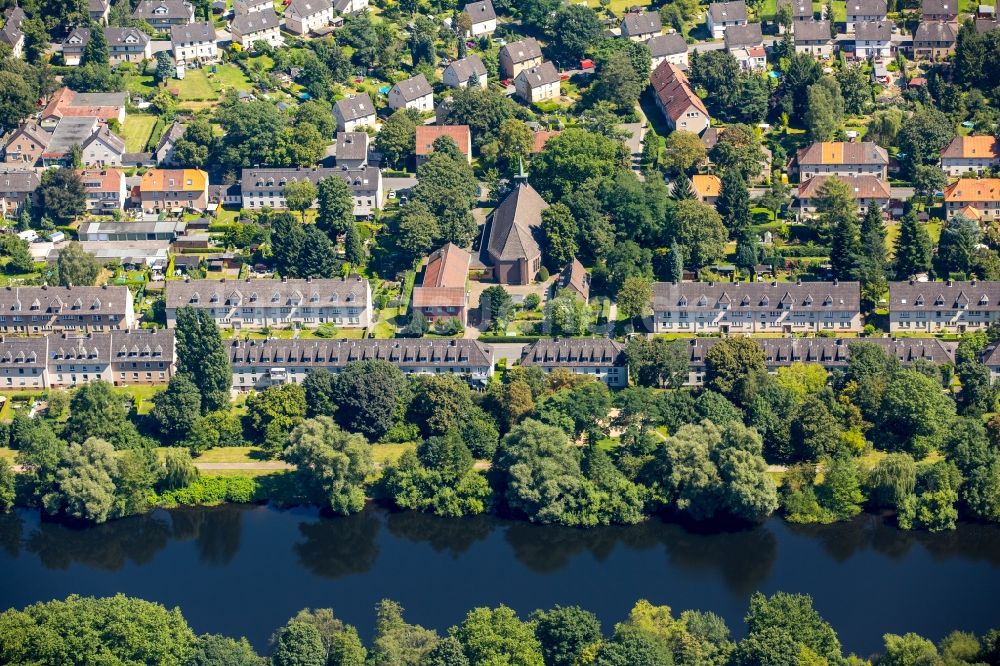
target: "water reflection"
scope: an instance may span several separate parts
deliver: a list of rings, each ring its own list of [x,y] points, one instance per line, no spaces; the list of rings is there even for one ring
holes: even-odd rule
[[[195,540],[197,545],[199,560],[203,563],[219,566],[228,564],[239,551],[242,532],[242,520],[244,512],[252,507],[236,506],[232,507],[215,507],[204,509],[185,508],[170,512],[174,538],[180,540]]]
[[[485,540],[498,526],[499,520],[486,516],[474,516],[457,520],[416,512],[388,512],[386,516],[386,526],[389,533],[396,537],[415,543],[427,543],[436,553],[445,553],[453,557],[461,555],[477,542]]]
[[[6,554],[12,557],[17,557],[20,553],[23,528],[23,521],[18,513],[14,512],[10,513],[0,513],[0,548]]]
[[[66,569],[73,564],[80,564],[106,571],[119,571],[127,563],[146,564],[152,561],[157,552],[166,547],[171,537],[171,530],[164,514],[158,513],[126,519],[86,528],[69,527],[60,523],[43,520],[36,523],[24,542],[26,551],[37,555],[42,564],[49,569]]]
[[[326,578],[334,579],[350,575],[364,573],[373,567],[379,555],[379,549],[376,541],[381,525],[380,512],[369,508],[361,513],[346,517],[328,518],[320,517],[314,522],[300,522],[297,527],[303,538],[294,544],[294,550],[301,564],[314,574]]]

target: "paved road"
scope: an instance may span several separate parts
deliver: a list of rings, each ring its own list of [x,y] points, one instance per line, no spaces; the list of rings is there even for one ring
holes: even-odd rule
[[[282,470],[293,469],[292,465],[282,461],[239,462],[219,462],[217,463],[205,462],[200,463],[196,461],[195,466],[201,471],[236,470]]]

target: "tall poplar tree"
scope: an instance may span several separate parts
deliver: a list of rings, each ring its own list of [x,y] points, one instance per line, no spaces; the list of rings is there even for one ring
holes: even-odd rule
[[[895,244],[895,271],[897,279],[906,279],[916,274],[928,271],[931,265],[932,244],[926,228],[919,223],[914,212],[910,211],[902,218],[900,232]]]
[[[722,177],[720,194],[716,207],[731,238],[740,239],[748,230],[752,221],[750,206],[750,197],[747,185],[739,170],[730,168],[726,170]]]
[[[232,376],[229,358],[221,338],[220,330],[212,316],[207,310],[184,307],[177,310],[175,331],[178,362],[178,374],[185,376],[198,387],[201,395],[201,408],[203,413],[217,410],[229,405]]]

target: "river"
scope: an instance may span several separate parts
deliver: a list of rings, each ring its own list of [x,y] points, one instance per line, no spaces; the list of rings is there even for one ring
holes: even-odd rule
[[[814,596],[817,609],[836,627],[845,649],[866,655],[881,648],[881,634],[913,631],[936,640],[955,627],[980,633],[1000,624],[1000,526],[963,525],[956,531],[937,535],[902,532],[870,515],[839,525],[798,527],[775,518],[751,530],[701,534],[657,520],[641,526],[582,530],[538,526],[486,517],[452,520],[412,513],[393,513],[374,507],[348,518],[327,518],[310,509],[278,510],[265,506],[230,506],[157,512],[80,530],[41,520],[36,512],[22,511],[0,516],[0,607],[19,606],[72,594],[109,595],[119,592],[180,607],[195,631],[245,635],[262,652],[272,631],[302,607],[330,607],[369,639],[373,630],[375,602],[389,596],[404,605],[407,619],[444,632],[474,606],[506,604],[523,614],[557,604],[579,604],[597,613],[608,632],[640,597],[675,609],[712,610],[725,618],[737,636],[743,633],[742,619],[753,591],[807,592]]]

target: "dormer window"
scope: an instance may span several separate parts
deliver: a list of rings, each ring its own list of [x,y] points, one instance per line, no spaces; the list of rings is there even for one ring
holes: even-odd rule
[[[922,295],[918,295],[914,301],[914,305],[919,306],[923,306],[925,303],[924,299]],[[905,299],[904,302],[905,304]]]
[[[761,299],[760,304],[761,306],[765,306],[769,305],[769,297],[765,294]]]
[[[707,299],[703,294],[698,300],[696,304],[699,307],[705,307],[707,304]]]
[[[193,292],[190,298],[190,303],[199,303],[200,301],[200,296],[198,292]]]
[[[985,306],[989,304],[989,300],[987,296],[984,294],[980,297],[979,304],[981,306]]]
[[[944,300],[942,295],[938,295],[935,300],[934,305],[937,306],[943,306],[944,304]]]

